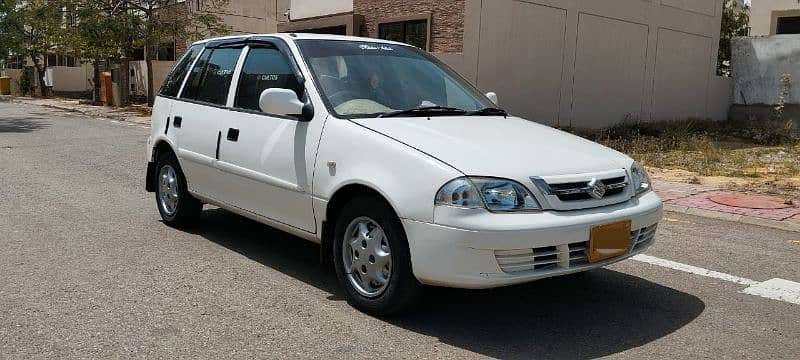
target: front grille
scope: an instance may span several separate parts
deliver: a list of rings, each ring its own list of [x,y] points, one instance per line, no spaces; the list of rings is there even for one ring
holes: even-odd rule
[[[551,191],[562,201],[576,201],[593,199],[590,194],[591,190],[589,186],[589,181],[581,181],[583,182],[578,182],[555,184],[548,184]],[[601,180],[607,188],[604,196],[608,197],[620,194],[623,192],[627,184],[624,176],[612,178],[602,179]]]
[[[568,244],[528,249],[510,250],[498,250],[494,252],[496,260],[502,271],[506,273],[514,273],[530,271],[537,272],[545,272],[558,269],[564,270],[589,265],[588,258],[589,241],[583,241]],[[650,245],[654,241],[657,224],[630,232],[631,251],[636,251]]]

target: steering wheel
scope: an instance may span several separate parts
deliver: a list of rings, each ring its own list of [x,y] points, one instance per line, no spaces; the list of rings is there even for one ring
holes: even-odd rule
[[[344,89],[346,90],[341,90],[336,92],[328,97],[331,104],[335,107],[345,102],[345,101],[355,99],[359,97],[359,95],[353,91]]]

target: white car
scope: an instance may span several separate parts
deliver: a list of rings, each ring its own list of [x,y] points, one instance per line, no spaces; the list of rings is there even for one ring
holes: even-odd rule
[[[153,106],[151,133],[147,143],[147,190],[153,192],[164,223],[177,227],[188,226],[200,216],[203,204],[215,205],[320,244],[322,259],[332,262],[350,304],[370,314],[391,314],[405,309],[419,299],[424,284],[461,288],[488,288],[510,285],[602,267],[640,253],[653,243],[656,227],[662,215],[662,206],[643,167],[627,156],[587,140],[506,113],[498,108],[496,94],[484,95],[444,64],[421,50],[401,43],[362,38],[308,34],[275,34],[218,38],[194,43],[167,78]]]

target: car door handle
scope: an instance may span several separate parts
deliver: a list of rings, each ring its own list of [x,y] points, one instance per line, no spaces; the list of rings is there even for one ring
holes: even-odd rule
[[[175,116],[172,123],[173,127],[177,128],[181,128],[182,122],[182,117],[180,116]]]
[[[239,133],[239,129],[231,128],[229,128],[227,134],[227,140],[230,141],[234,142],[238,141]]]

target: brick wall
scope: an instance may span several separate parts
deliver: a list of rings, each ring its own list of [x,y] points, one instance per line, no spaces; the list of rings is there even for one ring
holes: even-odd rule
[[[385,20],[401,17],[427,14],[431,14],[431,35],[429,51],[440,53],[463,53],[464,16],[465,12],[465,0],[354,0],[354,13],[365,16],[365,24],[360,36],[378,37],[378,22]]]

